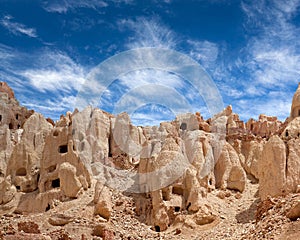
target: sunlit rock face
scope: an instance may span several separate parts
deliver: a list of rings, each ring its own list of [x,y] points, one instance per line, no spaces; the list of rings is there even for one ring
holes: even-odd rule
[[[298,86],[298,87],[293,97],[291,109],[290,116],[290,120],[294,120],[293,119],[300,116],[300,82]]]
[[[83,193],[90,190],[94,199],[89,203],[94,209],[93,214],[109,221],[114,211],[113,203],[116,194],[134,194],[135,214],[155,231],[163,231],[176,224],[192,226],[207,224],[216,220],[218,213],[211,208],[206,196],[214,191],[223,192],[230,190],[243,194],[247,186],[248,178],[259,183],[259,196],[263,200],[271,196],[277,196],[298,191],[300,174],[299,151],[300,119],[297,115],[299,90],[295,94],[289,120],[282,124],[276,117],[261,115],[257,121],[252,119],[244,123],[230,106],[208,120],[204,120],[200,113],[188,113],[177,116],[175,120],[170,122],[163,122],[158,126],[133,126],[128,114],[124,113],[114,116],[99,109],[88,107],[81,111],[68,112],[55,123],[39,114],[20,106],[15,98],[12,90],[6,84],[0,83],[0,212],[16,212],[20,213],[43,212],[55,207],[58,202],[80,200]]]

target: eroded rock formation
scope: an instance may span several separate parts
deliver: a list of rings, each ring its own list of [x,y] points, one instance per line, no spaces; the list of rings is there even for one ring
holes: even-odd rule
[[[260,115],[257,121],[251,119],[246,123],[240,120],[238,115],[232,112],[231,105],[209,120],[204,120],[198,112],[179,115],[173,122],[162,122],[160,126],[144,127],[133,126],[127,113],[114,116],[101,110],[88,107],[82,111],[69,112],[55,123],[39,114],[20,106],[14,97],[13,92],[5,83],[1,83],[0,88],[0,213],[15,212],[22,213],[43,212],[55,207],[57,201],[64,201],[79,198],[82,193],[92,187],[94,188],[94,213],[109,221],[115,206],[112,204],[114,191],[132,193],[135,200],[135,213],[141,221],[150,226],[156,231],[163,231],[174,225],[182,224],[193,227],[214,222],[218,215],[210,206],[206,199],[208,192],[234,190],[242,193],[245,189],[248,177],[259,182],[259,195],[262,200],[272,197],[299,191],[300,169],[300,123],[298,98],[299,88],[293,100],[290,118],[284,124],[276,118]],[[51,222],[56,222],[56,218],[52,218]]]

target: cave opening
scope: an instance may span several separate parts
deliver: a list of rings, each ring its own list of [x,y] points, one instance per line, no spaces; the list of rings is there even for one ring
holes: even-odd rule
[[[60,147],[59,145],[58,152],[62,154],[64,153],[67,153],[68,151],[68,146],[66,145],[61,145]]]
[[[60,179],[57,179],[53,180],[51,185],[52,185],[53,188],[59,188],[60,186]]]
[[[180,126],[181,131],[182,130],[186,130],[187,128],[187,124],[186,123],[182,123]]]
[[[175,212],[179,212],[180,211],[180,207],[179,206],[175,206],[174,210]]]

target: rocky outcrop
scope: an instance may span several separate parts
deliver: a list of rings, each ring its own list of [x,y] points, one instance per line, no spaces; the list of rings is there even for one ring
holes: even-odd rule
[[[290,121],[294,119],[295,118],[300,116],[300,84],[299,82],[298,87],[293,97],[291,108],[290,115],[290,119],[289,119]]]
[[[216,187],[223,189],[227,189],[225,188],[237,190],[241,192],[244,190],[246,182],[246,176],[245,172],[240,163],[239,157],[237,153],[232,146],[228,143],[226,143],[223,148],[223,150],[215,166],[215,170],[214,170],[216,182]]]
[[[258,121],[253,120],[255,119],[251,119],[246,123],[246,127],[247,131],[255,135],[255,136],[259,136],[264,138],[268,138],[279,131],[282,124],[283,123],[276,118],[278,117],[272,117],[261,114],[259,117]]]
[[[269,140],[265,145],[263,150],[262,157],[263,161],[260,161],[259,166],[260,171],[259,172],[259,182],[260,180],[259,189],[259,193],[262,200],[266,199],[269,196],[277,196],[285,193],[286,189],[286,166],[287,168],[286,161],[287,158],[286,153],[286,148],[285,144],[282,139],[277,136],[272,136]]]
[[[52,128],[52,127],[43,117],[43,116],[35,112],[24,124],[23,133],[20,142],[15,146],[8,163],[7,168],[6,176],[11,176],[12,182],[16,187],[19,190],[23,192],[31,192],[37,189],[40,172],[40,160],[42,157],[45,142],[45,138]]]
[[[234,148],[237,152],[239,155],[240,160],[241,164],[246,172],[248,174],[252,176],[256,179],[258,180],[259,178],[259,164],[262,160],[263,162],[262,155],[263,149],[266,141],[263,139],[256,139],[251,140],[235,140],[232,144]]]

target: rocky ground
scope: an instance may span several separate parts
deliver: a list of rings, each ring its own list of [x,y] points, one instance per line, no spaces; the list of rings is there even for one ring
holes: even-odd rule
[[[283,239],[298,239],[300,231],[300,219],[291,217],[291,209],[294,205],[294,211],[299,211],[300,194],[291,194],[285,197],[275,198],[269,198],[261,203],[257,195],[258,188],[258,183],[252,183],[248,180],[245,190],[242,194],[239,192],[228,190],[214,190],[208,194],[206,199],[218,217],[211,223],[203,225],[196,225],[187,221],[179,224],[175,224],[163,232],[156,232],[142,222],[140,217],[135,214],[135,209],[134,196],[126,195],[117,192],[113,192],[113,209],[111,217],[109,221],[94,215],[93,195],[93,187],[86,191],[77,199],[67,201],[63,202],[57,201],[55,207],[50,209],[44,213],[24,215],[14,214],[4,214],[0,219],[0,239],[120,239],[126,239],[130,240],[137,239]],[[183,211],[179,214],[188,219],[188,213]]]

